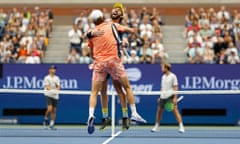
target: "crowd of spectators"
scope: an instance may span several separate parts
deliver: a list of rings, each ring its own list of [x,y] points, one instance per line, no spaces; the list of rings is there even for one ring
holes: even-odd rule
[[[123,35],[127,38],[129,43],[128,50],[129,58],[122,52],[122,56],[121,56],[123,63],[128,64],[138,64],[136,63],[149,64],[160,63],[167,59],[168,55],[165,50],[163,44],[163,34],[160,27],[164,24],[158,11],[156,8],[148,9],[145,6],[141,9],[131,9],[125,10],[124,18],[122,19],[121,24],[125,26],[128,26],[134,29],[135,33],[133,34],[128,33]],[[85,11],[83,10],[75,20],[71,30],[69,30],[68,35],[70,42],[70,51],[67,57],[67,63],[91,63],[92,61],[89,55],[89,50],[87,44],[87,38],[83,36],[89,28],[93,28],[94,24],[88,19],[88,15],[90,11]],[[102,10],[106,21],[111,21],[110,15],[112,10],[104,9]]]
[[[37,6],[31,9],[26,7],[22,8],[18,8],[4,9],[0,8],[0,63],[20,63],[37,64],[42,62],[42,58],[44,57],[44,53],[48,45],[48,41],[49,35],[52,30],[52,26],[54,15],[53,17],[53,13],[50,9],[46,9],[42,10]]]
[[[197,11],[195,8],[191,8],[185,17],[185,27],[184,36],[187,40],[188,46],[185,50],[187,55],[187,63],[198,64],[215,64],[213,63],[220,64],[235,64],[240,63],[239,55],[240,53],[240,13],[236,9],[228,10],[225,6],[221,6],[219,10],[212,8],[199,8]]]

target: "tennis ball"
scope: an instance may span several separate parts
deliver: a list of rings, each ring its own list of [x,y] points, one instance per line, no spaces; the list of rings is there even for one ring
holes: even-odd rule
[[[166,111],[171,112],[173,110],[174,106],[173,102],[167,102],[164,106],[164,108]]]

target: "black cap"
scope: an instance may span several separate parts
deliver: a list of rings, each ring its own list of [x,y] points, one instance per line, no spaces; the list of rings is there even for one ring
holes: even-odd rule
[[[58,68],[54,65],[52,65],[48,68],[51,69],[56,69]]]

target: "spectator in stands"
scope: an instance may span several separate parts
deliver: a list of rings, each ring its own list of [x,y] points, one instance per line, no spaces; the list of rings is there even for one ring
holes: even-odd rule
[[[236,40],[236,46],[239,52],[240,52],[240,32],[238,35],[237,33]]]
[[[143,21],[139,26],[140,33],[140,37],[143,37],[146,33],[148,37],[151,37],[152,35],[153,27],[149,22],[149,15],[144,15],[143,20]]]
[[[214,34],[213,33],[209,27],[209,25],[207,24],[203,24],[203,26],[199,32],[200,36],[203,37],[210,37]]]
[[[4,62],[5,54],[5,49],[2,42],[0,44],[0,63],[3,63]]]
[[[34,51],[31,51],[29,55],[26,57],[25,64],[39,64],[40,63],[40,59],[38,55],[37,57]]]
[[[192,47],[188,52],[189,60],[188,58],[188,63],[197,64],[202,64],[203,62],[203,48],[199,45],[195,43],[194,43]]]
[[[70,40],[70,47],[76,49],[77,52],[81,54],[81,47],[82,37],[82,33],[77,27],[74,23],[72,29],[68,32],[68,36]]]
[[[29,36],[34,37],[36,34],[36,29],[34,25],[35,24],[29,24],[26,31],[27,32]]]
[[[235,54],[237,53],[233,50],[231,50],[229,55],[227,57],[227,63],[230,64],[236,64],[240,63],[240,60],[238,55]]]
[[[34,8],[34,12],[31,14],[34,16],[39,17],[41,12],[40,7],[39,6],[35,6]]]
[[[216,61],[217,64],[227,64],[227,60],[226,49],[222,48],[217,56]]]
[[[66,63],[70,63],[74,64],[79,63],[80,57],[76,50],[77,49],[72,48],[71,50],[70,48],[70,52],[68,56],[66,61],[68,62]]]
[[[149,45],[150,44],[145,42],[145,44],[144,44],[142,49],[140,49],[140,63],[145,64],[152,64],[152,50]]]
[[[4,58],[2,62],[3,63],[15,63],[15,58],[12,56],[11,51],[6,51],[5,57]]]
[[[222,20],[226,19],[230,20],[230,13],[227,11],[225,6],[221,6],[220,11],[218,11],[217,16],[218,19],[222,21]]]
[[[16,51],[18,51],[17,62],[18,63],[25,63],[26,59],[26,58],[28,55],[27,49],[25,45],[22,43],[20,43],[20,48]]]
[[[239,21],[235,22],[234,21],[233,35],[234,39],[236,43],[237,46],[237,41],[239,41],[239,38],[238,38],[240,34],[240,18]],[[236,46],[239,48],[240,50],[240,47]],[[240,17],[240,14],[239,15]]]
[[[127,59],[127,63],[130,64],[138,64],[140,61],[139,56],[137,56],[137,54],[136,50],[131,50],[130,55],[131,56]]]
[[[47,37],[48,36],[46,27],[43,25],[39,25],[39,28],[37,30],[37,35],[39,35],[42,39],[46,39]]]
[[[15,52],[20,46],[19,41],[18,40],[16,36],[15,36],[13,37],[12,38],[12,44]]]
[[[207,12],[207,15],[210,21],[212,20],[212,18],[217,16],[217,14],[214,8],[209,8]]]
[[[33,43],[37,45],[37,49],[41,51],[42,52],[44,52],[45,51],[48,44],[48,42],[47,41],[43,41],[45,40],[43,39],[38,35],[35,36],[33,41],[35,41]]]
[[[212,50],[209,44],[205,44],[203,50],[203,56],[202,54],[203,59],[203,63],[207,64],[211,64],[215,63],[214,57],[215,59],[215,57],[213,49]]]
[[[198,24],[200,28],[204,28],[207,24],[208,27],[210,24],[209,18],[207,14],[206,13],[202,13],[202,15],[198,22]]]
[[[234,52],[236,56],[239,54],[238,50],[234,44],[233,42],[230,42],[227,49],[226,48],[226,53],[228,56],[232,53],[230,52]]]
[[[168,54],[164,52],[166,51],[165,50],[162,43],[158,40],[160,39],[155,39],[155,40],[151,45],[152,51],[153,63],[161,63],[167,59],[168,58]]]
[[[25,32],[25,34],[22,38],[20,42],[21,43],[25,45],[29,54],[31,47],[33,43],[33,37],[29,36],[27,32]]]
[[[44,54],[42,50],[38,48],[38,47],[37,43],[33,43],[33,45],[32,45],[30,53],[32,52],[34,56],[39,57],[40,61],[40,63],[43,58]]]
[[[9,55],[11,51],[11,57],[17,62],[24,63],[25,63],[26,57],[27,55],[31,54],[33,46],[37,45],[36,49],[41,53],[40,59],[41,59],[43,55],[42,55],[45,48],[48,44],[48,38],[49,30],[48,32],[49,22],[50,20],[48,15],[43,11],[39,11],[41,10],[37,7],[36,6],[36,11],[32,13],[25,7],[21,10],[16,8],[12,8],[7,15],[3,10],[4,9],[0,9],[0,22],[1,24],[3,18],[5,23],[4,28],[0,27],[0,42],[4,47],[6,51],[10,51],[8,54]],[[23,49],[23,47],[19,48],[21,42],[24,47]],[[11,61],[11,59],[7,61]],[[26,52],[24,51],[27,50]]]
[[[152,37],[153,40],[158,39],[160,41],[164,40],[163,39],[163,33],[161,31],[161,27],[156,19],[155,19],[151,22],[153,22],[153,37],[152,35],[153,39]]]
[[[89,56],[89,51],[87,47],[87,45],[83,47],[82,51],[82,55],[80,56],[79,63],[82,64],[90,64],[91,62],[91,58]]]
[[[44,11],[42,11],[41,10],[40,15],[38,18],[38,25],[41,26],[46,26],[48,22],[48,16],[45,15]]]
[[[7,15],[1,7],[0,10],[0,35],[3,30],[6,24],[6,23],[7,19],[6,21]],[[1,37],[0,36],[0,38],[1,38]]]
[[[46,19],[48,19],[47,23],[49,23],[47,25],[49,26],[49,30],[51,33],[53,29],[54,15],[54,14],[50,8],[47,8],[45,12],[45,13],[48,18]]]
[[[23,16],[21,24],[22,25],[21,28],[21,32],[24,33],[26,32],[29,24],[30,23],[27,13],[24,13]]]
[[[213,48],[214,52],[215,55],[219,55],[219,54],[221,50],[221,49],[225,49],[224,41],[222,37],[218,36],[220,37],[217,37],[217,42],[214,44]]]
[[[220,28],[220,22],[219,24],[218,20],[216,16],[212,16],[214,17],[211,17],[210,22],[210,29],[213,31],[219,30]]]

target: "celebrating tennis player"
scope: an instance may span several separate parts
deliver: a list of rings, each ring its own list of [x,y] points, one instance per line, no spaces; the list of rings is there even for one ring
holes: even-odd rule
[[[138,114],[137,109],[135,104],[135,100],[134,95],[127,95],[123,92],[121,83],[117,80],[113,80],[113,85],[119,96],[120,101],[122,108],[122,129],[128,129],[129,127],[128,113],[127,102],[127,100],[130,105],[131,115],[131,120],[134,121],[141,123],[146,123],[146,120],[145,120]],[[107,91],[108,79],[105,80],[107,81],[104,81],[101,91],[101,98],[102,110],[103,116],[102,125],[100,129],[104,129],[107,125],[109,125],[110,120],[106,117],[108,117],[108,98]],[[118,25],[118,23],[120,23],[123,18],[124,14],[124,8],[122,4],[120,3],[115,3],[113,7],[113,9],[111,13],[112,22],[116,25]],[[122,43],[120,43],[120,46],[118,46],[118,52],[120,58],[121,56],[121,52],[119,51],[125,48],[119,48],[119,47],[123,47],[124,45],[128,45],[128,43],[127,38],[123,37],[123,33],[128,32],[132,33],[134,32],[133,29],[124,26],[124,31],[118,31],[116,35],[118,35],[118,37]],[[128,83],[129,85],[131,84],[129,83]]]
[[[59,98],[60,82],[60,81],[59,77],[55,74],[56,72],[56,67],[57,66],[53,65],[49,67],[49,73],[44,79],[44,86],[46,99],[47,105],[47,110],[46,110],[43,124],[46,129],[49,123],[49,128],[53,130],[55,130],[55,122],[57,107],[58,102]],[[51,114],[50,125],[48,118]]]
[[[91,94],[89,100],[89,109],[88,130],[89,134],[91,134],[95,131],[94,124],[94,113],[97,101],[97,96],[99,91],[100,91],[104,81],[105,81],[108,74],[110,74],[113,80],[118,80],[122,85],[126,91],[127,96],[128,95],[133,95],[133,93],[127,77],[125,69],[118,55],[117,42],[113,34],[112,27],[112,23],[106,22],[104,22],[103,13],[99,10],[93,10],[91,14],[90,13],[90,18],[94,23],[96,25],[95,30],[104,30],[105,33],[101,36],[97,37],[94,37],[89,40],[89,46],[91,50],[92,55],[94,59],[93,72],[92,83],[92,87]],[[117,25],[117,31],[121,31],[122,27],[119,25]]]
[[[135,102],[134,95],[127,95],[123,92],[121,83],[117,80],[113,80],[113,84],[119,96],[120,101],[122,108],[122,112],[123,116],[122,121],[122,128],[124,129],[128,129],[129,127],[128,112],[127,105],[127,101],[125,100],[128,100],[130,107],[132,113],[131,120],[134,121],[141,123],[146,123],[146,119],[145,121],[137,112]],[[101,130],[105,128],[108,125],[110,125],[111,120],[108,116],[108,101],[107,88],[109,75],[108,77],[103,83],[101,90],[101,97],[102,113],[103,117],[102,121],[102,125],[100,128]],[[123,17],[124,11],[123,5],[121,3],[118,3],[114,4],[113,9],[111,13],[112,22],[114,22],[116,26],[120,26],[119,25],[120,22]],[[121,57],[120,48],[122,45],[126,45],[128,43],[126,38],[122,38],[122,33],[125,32],[133,32],[133,29],[129,28],[125,26],[121,26],[120,30],[121,29],[125,31],[123,31],[119,30],[115,36],[118,35],[117,37],[123,42],[121,44],[116,47],[118,51],[118,56]],[[100,36],[105,33],[103,33],[98,29],[99,32],[95,31],[95,34],[91,33],[90,36],[91,34],[93,35],[89,37],[89,33],[87,38],[97,37],[95,36]],[[129,85],[128,87],[130,87],[130,82]],[[92,31],[89,32],[93,32],[93,29]]]
[[[163,74],[161,80],[161,91],[163,92],[158,100],[159,105],[156,113],[156,118],[155,125],[151,131],[154,132],[155,132],[159,131],[159,127],[160,121],[162,117],[162,114],[167,103],[173,103],[173,108],[172,110],[174,114],[179,125],[179,131],[180,133],[184,133],[184,127],[181,115],[180,115],[177,104],[177,95],[176,91],[178,91],[178,82],[177,78],[175,74],[171,72],[171,65],[166,63],[161,66]]]

